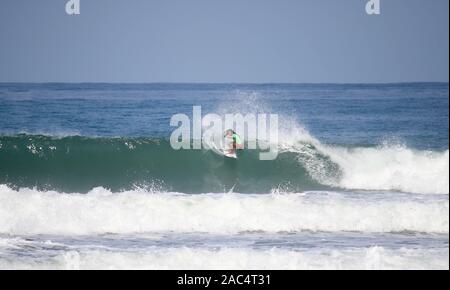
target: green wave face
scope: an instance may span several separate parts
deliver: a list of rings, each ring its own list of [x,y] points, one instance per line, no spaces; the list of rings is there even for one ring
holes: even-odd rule
[[[270,161],[260,161],[258,150],[241,150],[237,160],[220,156],[210,150],[173,150],[168,140],[143,138],[93,138],[76,136],[59,138],[44,136],[18,135],[0,137],[0,184],[8,184],[14,187],[34,187],[38,189],[53,190],[68,192],[86,192],[95,187],[101,186],[116,191],[126,190],[141,187],[149,190],[193,193],[224,192],[260,193],[278,189],[295,192],[328,188],[312,179],[297,157],[297,153],[291,152],[280,153],[277,159]],[[336,170],[332,165],[329,170]]]

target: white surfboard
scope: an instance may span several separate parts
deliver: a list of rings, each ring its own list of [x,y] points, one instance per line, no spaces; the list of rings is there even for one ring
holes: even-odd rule
[[[227,149],[223,149],[222,152],[225,157],[233,158],[237,159],[236,151],[233,152]]]

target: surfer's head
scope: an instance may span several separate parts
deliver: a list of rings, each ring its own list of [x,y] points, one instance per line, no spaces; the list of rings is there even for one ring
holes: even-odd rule
[[[236,133],[233,131],[235,130],[229,129],[225,131],[225,136],[230,136]]]

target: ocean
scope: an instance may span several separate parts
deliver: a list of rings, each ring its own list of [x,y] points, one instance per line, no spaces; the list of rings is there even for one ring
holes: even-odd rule
[[[354,84],[74,84],[55,83],[35,84],[1,83],[0,88],[0,269],[449,269],[449,85],[445,83]],[[176,114],[193,115],[193,106],[201,106],[202,114],[278,114],[278,156],[273,160],[259,160],[259,150],[239,150],[237,159],[226,158],[211,150],[174,150],[168,140],[175,127],[170,126],[171,117]]]

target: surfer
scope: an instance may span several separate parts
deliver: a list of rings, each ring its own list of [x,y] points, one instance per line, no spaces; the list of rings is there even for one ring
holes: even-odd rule
[[[229,148],[229,152],[230,154],[234,154],[236,153],[236,149],[243,149],[244,147],[244,145],[240,137],[234,130],[230,129],[229,129],[225,131],[225,135],[224,137],[230,140],[229,144],[230,144]]]

